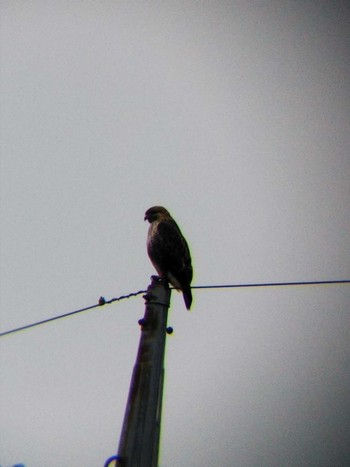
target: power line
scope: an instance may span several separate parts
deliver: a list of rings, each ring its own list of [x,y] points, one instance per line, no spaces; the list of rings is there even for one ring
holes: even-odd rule
[[[212,289],[235,288],[262,287],[292,286],[315,285],[322,285],[343,284],[350,283],[350,280],[331,280],[327,281],[315,281],[293,282],[283,282],[261,283],[237,284],[206,285],[191,286],[192,289]],[[99,301],[97,304],[79,309],[74,311],[59,315],[36,322],[16,328],[0,333],[0,337],[24,330],[72,315],[76,314],[118,301],[136,296],[148,292],[145,290],[140,290],[140,291],[127,294],[106,301],[104,297],[100,297]]]
[[[69,316],[76,314],[108,304],[135,296],[146,292],[146,290],[140,290],[140,291],[121,296],[116,298],[112,298],[111,300],[107,301],[102,297],[100,297],[98,304],[93,305],[60,315],[46,319],[26,325],[7,331],[0,333],[0,337],[13,333],[20,331],[56,320]]]
[[[288,286],[314,285],[338,284],[350,283],[350,280],[334,280],[332,281],[315,281],[293,282],[283,282],[263,283],[241,284],[217,285],[213,285],[193,286],[190,288],[195,289],[202,289],[225,288],[233,288],[256,287],[265,287]]]

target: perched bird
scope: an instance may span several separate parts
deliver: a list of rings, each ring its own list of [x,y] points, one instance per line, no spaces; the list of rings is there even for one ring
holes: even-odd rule
[[[159,206],[155,206],[148,209],[145,214],[144,220],[148,220],[150,224],[148,232],[147,243],[147,248],[148,254],[159,276],[164,280],[171,283],[175,289],[182,291],[186,307],[189,311],[192,301],[192,295],[190,285],[192,280],[193,272],[189,247],[178,226],[170,214],[164,207]]]

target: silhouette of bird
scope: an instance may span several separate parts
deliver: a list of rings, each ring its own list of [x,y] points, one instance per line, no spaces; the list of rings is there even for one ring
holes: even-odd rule
[[[171,283],[175,289],[182,291],[186,307],[189,311],[192,301],[191,284],[193,273],[189,248],[187,243],[175,221],[167,210],[161,206],[155,206],[148,209],[145,214],[144,220],[148,220],[150,224],[147,239],[147,250],[151,261],[160,277],[164,280]]]

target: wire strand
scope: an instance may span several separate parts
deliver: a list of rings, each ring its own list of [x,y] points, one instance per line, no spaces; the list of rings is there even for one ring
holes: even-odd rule
[[[119,297],[113,298],[107,301],[101,296],[97,304],[79,309],[74,311],[63,314],[36,322],[26,325],[7,331],[0,333],[0,337],[20,331],[27,329],[59,319],[76,314],[89,310],[108,304],[135,296],[146,292],[146,290],[139,290],[141,291],[131,293],[126,295],[123,295]]]
[[[104,297],[100,297],[99,301],[97,304],[86,307],[70,312],[49,318],[16,328],[0,333],[0,338],[10,334],[28,329],[37,326],[53,321],[89,310],[108,304],[130,298],[147,292],[147,290],[139,290],[139,291],[120,296],[106,301]],[[237,284],[207,285],[203,285],[191,286],[191,289],[212,289],[235,288],[262,287],[292,286],[312,285],[341,284],[350,283],[350,280],[330,280],[326,281],[315,281],[293,282],[283,282],[261,283]]]
[[[263,283],[241,284],[216,285],[214,285],[191,286],[192,289],[202,289],[225,288],[233,288],[256,287],[266,287],[289,286],[313,285],[339,284],[350,283],[350,280],[334,280],[330,281],[314,281],[292,282],[281,282]]]

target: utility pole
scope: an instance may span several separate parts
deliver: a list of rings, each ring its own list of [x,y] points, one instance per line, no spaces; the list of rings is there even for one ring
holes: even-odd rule
[[[141,334],[137,356],[133,371],[118,450],[118,454],[115,459],[117,466],[130,467],[157,467],[158,459],[164,374],[164,359],[166,332],[172,332],[171,328],[167,329],[167,318],[171,292],[167,284],[156,276],[152,276],[152,281],[144,297],[146,302],[144,318],[139,321],[141,328]]]

